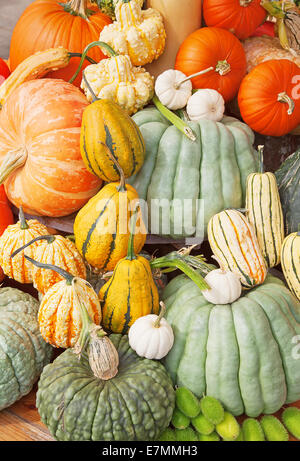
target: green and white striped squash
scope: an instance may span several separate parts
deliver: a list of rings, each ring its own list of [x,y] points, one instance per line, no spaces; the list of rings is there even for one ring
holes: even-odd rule
[[[272,268],[280,263],[281,255],[281,248],[284,237],[284,226],[282,209],[275,174],[263,171],[262,153],[261,151],[261,165],[260,172],[250,174],[247,179],[246,200],[246,216],[248,220],[253,227],[258,240],[258,242],[267,265],[267,267]]]
[[[295,340],[300,333],[300,303],[284,285],[280,280],[269,275],[264,283],[250,290],[246,290],[238,300],[231,304],[223,305],[214,305],[206,301],[199,288],[184,275],[180,275],[171,281],[164,290],[163,297],[167,310],[165,317],[173,329],[175,341],[173,347],[165,359],[164,363],[172,378],[174,385],[187,387],[199,397],[205,394],[219,399],[226,409],[236,415],[245,413],[249,416],[256,417],[262,413],[271,414],[277,411],[283,404],[300,400],[300,362],[297,351]]]
[[[300,220],[300,149],[298,151],[289,156],[281,166],[275,173],[279,190],[284,217],[285,231],[286,235],[297,231]]]
[[[193,130],[197,139],[193,142],[184,135],[154,107],[149,107],[135,114],[133,119],[139,127],[143,136],[146,147],[146,159],[140,171],[128,181],[138,192],[140,198],[147,201],[149,217],[149,230],[152,234],[169,235],[174,238],[205,235],[208,222],[213,215],[226,208],[240,208],[245,204],[246,181],[249,174],[257,171],[258,166],[257,155],[253,147],[254,135],[251,129],[245,124],[236,119],[229,117],[224,117],[221,123],[203,119],[196,122],[188,122],[189,127]],[[184,209],[186,221],[186,228],[182,228],[182,209]]]
[[[299,226],[299,231],[291,234],[286,237],[284,241],[282,246],[281,261],[281,265],[285,278],[290,289],[300,301],[300,224]]]
[[[212,250],[214,254],[222,264],[224,268],[236,274],[240,277],[241,282],[245,287],[250,288],[256,285],[263,283],[267,275],[267,268],[256,236],[252,226],[240,211],[229,209],[221,212],[213,216],[210,220],[208,226],[208,239]]]
[[[37,316],[39,307],[39,303],[31,296],[15,288],[0,288],[0,410],[9,406],[22,397],[30,392],[35,382],[38,378],[43,369],[43,367],[49,363],[52,352],[52,347],[45,342],[40,334]]]

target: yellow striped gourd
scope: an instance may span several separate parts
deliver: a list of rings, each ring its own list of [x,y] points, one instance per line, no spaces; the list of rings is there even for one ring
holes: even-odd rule
[[[134,235],[136,222],[137,213],[135,211],[132,223],[127,256],[119,261],[115,268],[112,276],[108,282],[102,287],[99,293],[99,297],[102,304],[102,323],[104,328],[114,333],[119,333],[126,334],[133,323],[140,317],[150,314],[158,314],[159,310],[159,293],[153,278],[150,264],[148,260],[142,256],[135,254],[133,242],[136,240]]]
[[[299,227],[299,231],[291,234],[286,237],[284,241],[282,246],[281,257],[281,264],[284,275],[290,289],[296,297],[300,300],[300,224]]]
[[[108,184],[104,187],[80,210],[75,219],[74,226],[75,243],[77,248],[87,263],[103,272],[110,271],[114,269],[119,260],[125,257],[127,253],[128,243],[130,235],[129,224],[135,205],[139,198],[137,192],[132,186],[125,184],[125,179],[121,168],[114,158],[114,161],[120,173],[121,179],[120,183],[115,182]],[[139,231],[136,235],[134,243],[134,250],[139,254],[146,240],[146,232],[140,208],[138,212],[139,227]]]
[[[284,237],[284,226],[283,215],[278,188],[276,178],[274,174],[270,172],[264,172],[263,163],[263,146],[259,146],[260,162],[260,172],[250,174],[247,179],[246,194],[246,217],[253,227],[257,237],[259,245],[268,267],[272,268],[280,263],[281,248]]]
[[[263,283],[267,274],[267,268],[261,251],[253,228],[243,214],[237,210],[229,209],[221,212],[213,216],[210,220],[208,226],[208,239],[212,250],[214,254],[220,261],[224,268],[233,272],[240,276],[241,282],[245,287],[250,288],[256,285]]]

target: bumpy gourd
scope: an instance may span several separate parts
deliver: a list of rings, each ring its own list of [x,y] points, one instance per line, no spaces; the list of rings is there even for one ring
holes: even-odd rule
[[[249,174],[257,170],[257,159],[253,148],[254,134],[247,126],[234,118],[224,117],[220,123],[207,120],[201,120],[197,122],[188,122],[188,126],[192,129],[196,137],[196,141],[192,141],[183,134],[155,108],[150,107],[137,113],[132,117],[140,129],[146,145],[146,158],[143,166],[137,174],[129,179],[129,183],[136,188],[141,199],[147,200],[149,217],[149,229],[152,234],[169,235],[176,238],[196,235],[201,236],[206,233],[208,221],[216,213],[228,207],[239,208],[244,206],[246,179]],[[182,225],[183,209],[189,220]]]
[[[226,411],[225,410],[224,416],[224,420],[220,423],[216,425],[216,429],[217,433],[221,436],[223,440],[228,441],[232,441],[236,440],[240,432],[240,428],[238,423],[233,415]]]
[[[13,404],[14,402],[30,392],[35,382],[42,371],[43,367],[49,363],[52,353],[52,349],[43,339],[40,333],[37,318],[39,303],[30,295],[13,288],[6,287],[0,289],[0,353],[1,357],[0,366],[1,385],[0,388],[0,410]]]
[[[177,442],[190,441],[198,441],[198,437],[196,432],[190,427],[187,428],[182,430],[178,429],[175,429],[176,439]]]
[[[201,411],[206,418],[214,425],[218,424],[222,422],[224,418],[224,410],[222,404],[216,399],[210,396],[204,396],[200,401],[200,405]]]
[[[208,420],[206,418],[201,412],[199,415],[191,420],[192,424],[198,433],[205,435],[209,435],[214,432],[215,426]]]
[[[175,408],[174,412],[172,416],[171,422],[174,427],[178,429],[183,429],[187,428],[190,424],[190,418],[189,418],[182,413],[178,408]]]
[[[288,441],[289,437],[288,433],[285,428],[279,420],[279,419],[272,415],[264,415],[260,422],[264,432],[267,441],[280,442],[284,442]]]
[[[200,412],[200,406],[199,402],[197,398],[188,388],[180,387],[176,389],[176,405],[183,414],[190,418],[195,418]]]
[[[285,426],[292,435],[299,440],[300,440],[300,411],[298,408],[294,407],[289,407],[284,410],[282,414],[282,422],[283,422]]]
[[[172,280],[164,290],[163,297],[167,310],[166,318],[174,330],[174,346],[163,361],[172,378],[174,385],[187,387],[200,398],[204,393],[219,400],[225,409],[236,416],[245,413],[251,417],[256,417],[262,413],[273,414],[285,404],[300,400],[300,362],[294,352],[296,336],[300,334],[300,303],[291,293],[280,280],[269,275],[263,284],[249,290],[245,290],[242,296],[231,305],[215,306],[207,302],[196,285],[184,276],[179,276]]]
[[[121,54],[129,55],[133,65],[137,66],[141,66],[151,62],[159,57],[164,51],[166,35],[161,14],[157,10],[150,8],[146,10],[141,10],[138,0],[128,0],[118,2],[115,9],[116,20],[114,23],[104,27],[100,35],[100,40],[106,42],[116,51]]]
[[[92,0],[92,3],[97,3],[98,7],[100,8],[102,12],[109,16],[110,18],[115,19],[115,8],[119,0]],[[144,0],[137,0],[139,5],[142,7],[144,2]]]
[[[259,421],[252,418],[247,418],[243,423],[242,428],[243,440],[248,442],[249,441],[265,441],[264,433],[260,423],[259,422]]]

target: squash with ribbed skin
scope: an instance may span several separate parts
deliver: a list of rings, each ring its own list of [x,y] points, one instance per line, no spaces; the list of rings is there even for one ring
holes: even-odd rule
[[[172,378],[175,385],[187,387],[199,397],[205,394],[218,398],[227,410],[235,415],[245,413],[249,416],[256,417],[262,413],[270,414],[275,412],[284,404],[300,400],[300,362],[292,351],[295,347],[294,338],[300,334],[300,304],[279,279],[269,276],[263,284],[249,291],[244,291],[243,295],[234,303],[226,305],[214,305],[207,302],[197,287],[183,275],[172,280],[164,290],[163,299],[167,308],[166,319],[173,328],[175,338],[174,345],[164,363]]]
[[[119,0],[91,0],[92,3],[97,3],[98,6],[102,12],[110,17],[110,18],[115,19],[115,8]],[[138,4],[142,7],[144,2],[144,0],[137,0]]]
[[[34,238],[48,234],[48,228],[36,220],[25,220],[22,208],[20,208],[19,215],[19,221],[15,224],[9,225],[0,238],[0,265],[7,276],[21,283],[32,283],[32,265],[27,262],[24,258],[24,255],[33,256],[35,250],[39,244],[39,241],[35,242],[28,248],[26,250],[19,253],[13,258],[11,258],[13,252],[24,244],[26,244]]]
[[[286,235],[297,231],[300,220],[300,186],[299,188],[300,180],[300,149],[298,151],[289,156],[275,173],[277,181],[284,217],[284,222]]]
[[[267,268],[256,236],[253,227],[247,220],[242,213],[236,210],[231,209],[220,212],[210,219],[208,226],[208,239],[212,250],[214,254],[220,261],[224,268],[236,274],[240,277],[242,283],[245,287],[250,288],[256,285],[263,283],[267,274]]]
[[[23,396],[29,393],[40,374],[44,366],[48,364],[51,358],[52,352],[52,348],[44,342],[39,331],[39,327],[37,319],[39,304],[33,297],[16,289],[7,287],[5,288],[0,288],[0,374],[1,378],[0,395],[0,410],[11,405]]]
[[[264,172],[263,163],[263,147],[259,146],[261,161],[260,172],[250,174],[247,180],[246,207],[246,216],[248,220],[253,227],[265,260],[268,267],[272,268],[280,263],[281,248],[284,237],[284,226],[282,209],[276,180],[275,175],[270,172]]]
[[[120,175],[111,158],[112,154],[119,163],[123,171],[126,178],[138,172],[143,165],[145,153],[145,147],[143,139],[139,129],[134,122],[120,106],[116,103],[107,99],[101,99],[88,106],[84,111],[82,121],[80,144],[82,157],[88,171],[108,182],[119,180]]]
[[[164,117],[156,108],[151,107],[134,114],[133,119],[139,127],[146,144],[146,157],[145,162],[139,173],[130,179],[129,183],[135,187],[141,199],[147,200],[149,213],[149,229],[152,234],[169,235],[174,238],[205,234],[209,219],[216,213],[226,208],[232,207],[237,208],[244,206],[246,179],[250,173],[257,171],[257,161],[255,152],[253,148],[254,134],[247,126],[236,119],[229,117],[224,117],[221,123],[208,120],[200,120],[196,122],[188,122],[188,126],[192,128],[196,136],[196,141],[192,142]],[[185,228],[182,224],[182,210],[183,206],[188,217]],[[197,199],[201,200],[196,212]]]
[[[290,289],[300,301],[300,224],[298,232],[293,233],[287,236],[284,241],[282,246],[281,259],[282,259],[281,264],[284,275]]]
[[[95,377],[88,362],[83,356],[80,362],[72,350],[65,351],[51,364],[45,368],[41,377],[37,394],[37,407],[42,420],[56,439],[63,441],[144,441],[157,440],[162,431],[169,425],[175,405],[175,395],[170,378],[161,363],[139,357],[129,346],[127,336],[112,334],[110,339],[118,351],[119,357],[119,372],[114,378],[104,381]]]

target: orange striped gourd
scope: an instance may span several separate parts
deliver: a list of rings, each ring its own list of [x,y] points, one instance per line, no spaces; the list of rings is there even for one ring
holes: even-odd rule
[[[243,214],[237,210],[229,209],[221,212],[213,216],[210,220],[208,226],[208,239],[212,250],[225,268],[239,275],[241,282],[245,287],[250,288],[256,285],[263,283],[267,274],[267,268],[253,228]]]

